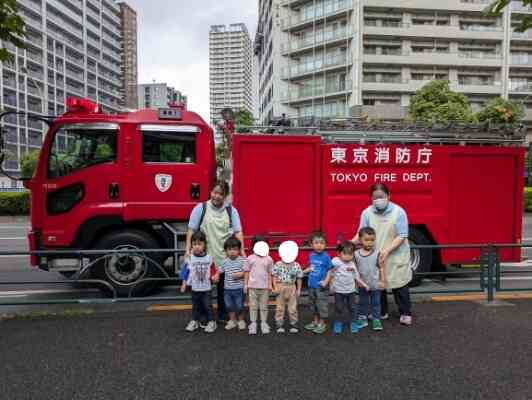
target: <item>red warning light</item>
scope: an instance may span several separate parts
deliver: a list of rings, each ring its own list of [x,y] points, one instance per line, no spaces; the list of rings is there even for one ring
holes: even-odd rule
[[[95,113],[97,114],[102,112],[101,108],[98,105],[87,99],[68,97],[66,100],[66,104],[67,112],[78,113],[87,113],[91,114]]]

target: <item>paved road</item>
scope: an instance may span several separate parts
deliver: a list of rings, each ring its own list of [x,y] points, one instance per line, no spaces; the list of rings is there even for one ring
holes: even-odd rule
[[[339,399],[524,400],[532,398],[532,381],[530,333],[532,329],[532,302],[528,301],[505,307],[488,307],[473,303],[432,303],[415,305],[415,326],[408,328],[400,326],[395,320],[385,322],[384,331],[380,333],[365,330],[356,336],[345,334],[337,338],[327,334],[317,337],[310,334],[257,336],[251,337],[243,333],[218,331],[210,336],[204,333],[186,334],[183,330],[190,313],[130,313],[110,315],[100,314],[84,317],[9,320],[0,322],[2,366],[2,398],[11,400],[42,399],[68,400],[227,399]]]

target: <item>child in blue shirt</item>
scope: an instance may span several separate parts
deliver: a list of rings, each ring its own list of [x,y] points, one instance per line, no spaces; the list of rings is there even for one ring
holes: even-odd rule
[[[325,250],[326,246],[326,240],[323,232],[316,232],[312,234],[310,239],[313,250],[309,255],[309,265],[304,271],[308,276],[309,305],[313,313],[313,321],[305,326],[305,329],[318,334],[324,333],[327,329],[328,307],[329,293],[327,288],[324,284],[328,272],[332,267],[331,258]]]

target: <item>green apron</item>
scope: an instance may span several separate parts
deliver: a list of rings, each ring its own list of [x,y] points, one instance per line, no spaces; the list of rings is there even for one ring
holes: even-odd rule
[[[412,279],[412,271],[410,261],[410,248],[407,240],[400,246],[389,254],[385,265],[386,279],[389,289],[396,289],[406,286]],[[373,211],[373,205],[366,210],[369,217],[369,226],[376,230],[376,249],[379,251],[389,247],[398,234],[395,227],[396,222],[399,216],[399,207],[395,206],[393,210],[387,214],[378,214]]]
[[[226,256],[224,250],[224,242],[230,237],[232,233],[228,214],[224,205],[219,209],[215,208],[209,200],[206,204],[206,210],[200,229],[206,235],[207,241],[207,251],[213,258],[216,267],[219,267]]]

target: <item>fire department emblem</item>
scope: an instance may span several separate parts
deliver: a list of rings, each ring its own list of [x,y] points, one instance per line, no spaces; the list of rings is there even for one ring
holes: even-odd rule
[[[160,192],[166,192],[171,187],[172,183],[172,176],[167,174],[156,174],[155,178],[155,182],[156,186]]]

